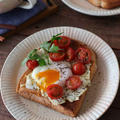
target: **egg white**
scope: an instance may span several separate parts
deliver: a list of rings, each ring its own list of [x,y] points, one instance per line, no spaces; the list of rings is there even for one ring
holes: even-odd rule
[[[27,76],[26,83],[26,88],[31,89],[36,89],[37,88],[38,90],[38,87],[36,83],[38,80],[36,76],[38,73],[43,72],[47,70],[54,70],[59,71],[60,76],[58,81],[57,81],[53,84],[59,84],[60,86],[64,86],[65,84],[66,79],[68,79],[71,75],[72,77],[72,72],[70,68],[71,67],[70,64],[64,61],[60,62],[53,62],[53,64],[51,65],[43,66],[39,66],[34,69],[31,74]]]

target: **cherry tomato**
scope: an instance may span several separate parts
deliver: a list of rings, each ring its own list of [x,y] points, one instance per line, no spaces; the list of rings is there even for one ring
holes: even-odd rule
[[[39,65],[37,61],[35,60],[28,60],[26,63],[27,67],[32,70]]]
[[[86,48],[81,47],[77,49],[76,52],[76,56],[79,61],[85,64],[86,64],[90,63],[91,59],[91,54],[90,50]]]
[[[71,42],[70,38],[69,38],[65,36],[59,36],[62,38],[58,40],[54,40],[54,44],[60,48],[63,49],[69,47],[69,46]]]
[[[67,87],[68,88],[72,90],[75,90],[81,86],[82,82],[80,79],[80,77],[76,75],[74,75],[72,76],[67,79],[65,84]]]
[[[75,63],[72,67],[72,70],[74,74],[79,75],[81,75],[85,73],[86,69],[85,65],[83,63],[77,62],[79,63]]]
[[[64,60],[65,54],[66,53],[60,52],[58,53],[49,53],[49,57],[50,55],[51,60],[55,61],[59,61]]]
[[[75,53],[74,48],[73,50],[70,46],[67,50],[66,55],[66,61],[70,62],[71,61],[73,60],[75,56]]]
[[[52,99],[58,99],[63,96],[63,88],[60,86],[56,84],[51,84],[53,85],[48,86],[46,90],[47,90],[47,92],[48,96]]]

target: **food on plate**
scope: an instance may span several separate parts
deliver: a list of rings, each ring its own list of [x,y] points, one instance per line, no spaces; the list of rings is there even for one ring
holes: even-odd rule
[[[70,62],[71,61],[75,58],[75,50],[73,48],[69,47],[68,49],[67,47],[66,54],[66,61]]]
[[[70,44],[71,41],[69,37],[63,36],[60,37],[63,39],[54,40],[54,44],[60,48],[64,48],[62,49],[67,48],[68,48]]]
[[[74,117],[77,116],[78,113],[82,105],[87,91],[89,86],[91,85],[91,81],[95,73],[97,68],[96,61],[96,56],[93,50],[91,49],[86,45],[81,42],[72,39],[66,36],[61,36],[62,32],[61,34],[54,35],[51,39],[50,41],[44,42],[40,45],[40,47],[31,51],[23,61],[22,64],[27,66],[28,70],[23,74],[18,83],[16,88],[16,92],[20,95],[26,98],[36,102],[67,115]]]
[[[83,63],[79,62],[75,63],[72,65],[72,70],[74,74],[81,75],[85,73],[86,71],[86,67]]]
[[[109,9],[114,8],[120,6],[120,0],[88,0],[89,2],[98,7],[105,8],[105,9]]]

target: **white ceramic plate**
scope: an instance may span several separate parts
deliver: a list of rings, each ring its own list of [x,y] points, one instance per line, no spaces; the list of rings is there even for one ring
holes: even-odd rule
[[[86,0],[62,0],[66,5],[75,10],[81,13],[94,16],[109,16],[116,15],[120,14],[120,7],[108,10],[107,9],[103,9],[98,7],[96,7],[91,4]]]
[[[69,27],[53,27],[55,28],[51,28],[43,30],[32,35],[21,42],[14,48],[7,58],[4,64],[1,74],[1,94],[5,105],[10,113],[18,120],[69,120],[73,120],[73,118],[64,115],[60,113],[54,111],[39,104],[25,99],[16,94],[15,90],[17,82],[20,77],[24,72],[26,68],[25,69],[22,65],[21,67],[21,62],[27,54],[31,50],[37,47],[39,47],[42,42],[50,40],[51,36],[64,31],[64,35],[68,36],[73,39],[75,39],[79,41],[81,41],[86,44],[96,52],[97,56],[98,71],[97,72],[93,81],[93,83],[88,92],[81,110],[79,114],[74,120],[95,120],[101,116],[108,108],[111,104],[117,92],[119,81],[119,72],[118,63],[115,55],[112,50],[102,39],[98,37],[94,34],[85,30],[79,28]]]

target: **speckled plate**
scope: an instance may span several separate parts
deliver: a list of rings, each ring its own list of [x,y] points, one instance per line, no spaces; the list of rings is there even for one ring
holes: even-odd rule
[[[96,7],[90,3],[89,4],[88,0],[62,0],[66,5],[74,10],[76,10],[78,12],[89,15],[96,16],[109,16],[116,15],[120,14],[120,7],[119,7],[112,9],[104,9],[97,7]]]
[[[13,116],[15,119],[20,120],[72,120],[74,119],[70,117],[57,112],[51,109],[45,107],[39,104],[25,99],[19,96],[15,91],[17,83],[20,77],[24,72],[26,68],[22,66],[21,67],[21,62],[27,54],[28,52],[37,47],[39,47],[42,42],[50,40],[51,36],[64,31],[64,35],[68,36],[73,39],[75,39],[79,41],[81,41],[86,44],[96,52],[97,58],[98,71],[95,75],[92,85],[89,89],[82,107],[78,115],[74,120],[95,120],[99,118],[109,107],[114,99],[115,96],[117,92],[119,81],[119,72],[118,63],[115,55],[111,48],[100,38],[94,34],[85,30],[79,28],[69,27],[53,27],[55,28],[51,28],[43,30],[32,35],[28,37],[17,45],[12,51],[7,58],[3,66],[1,74],[1,93],[3,101],[8,110]]]

